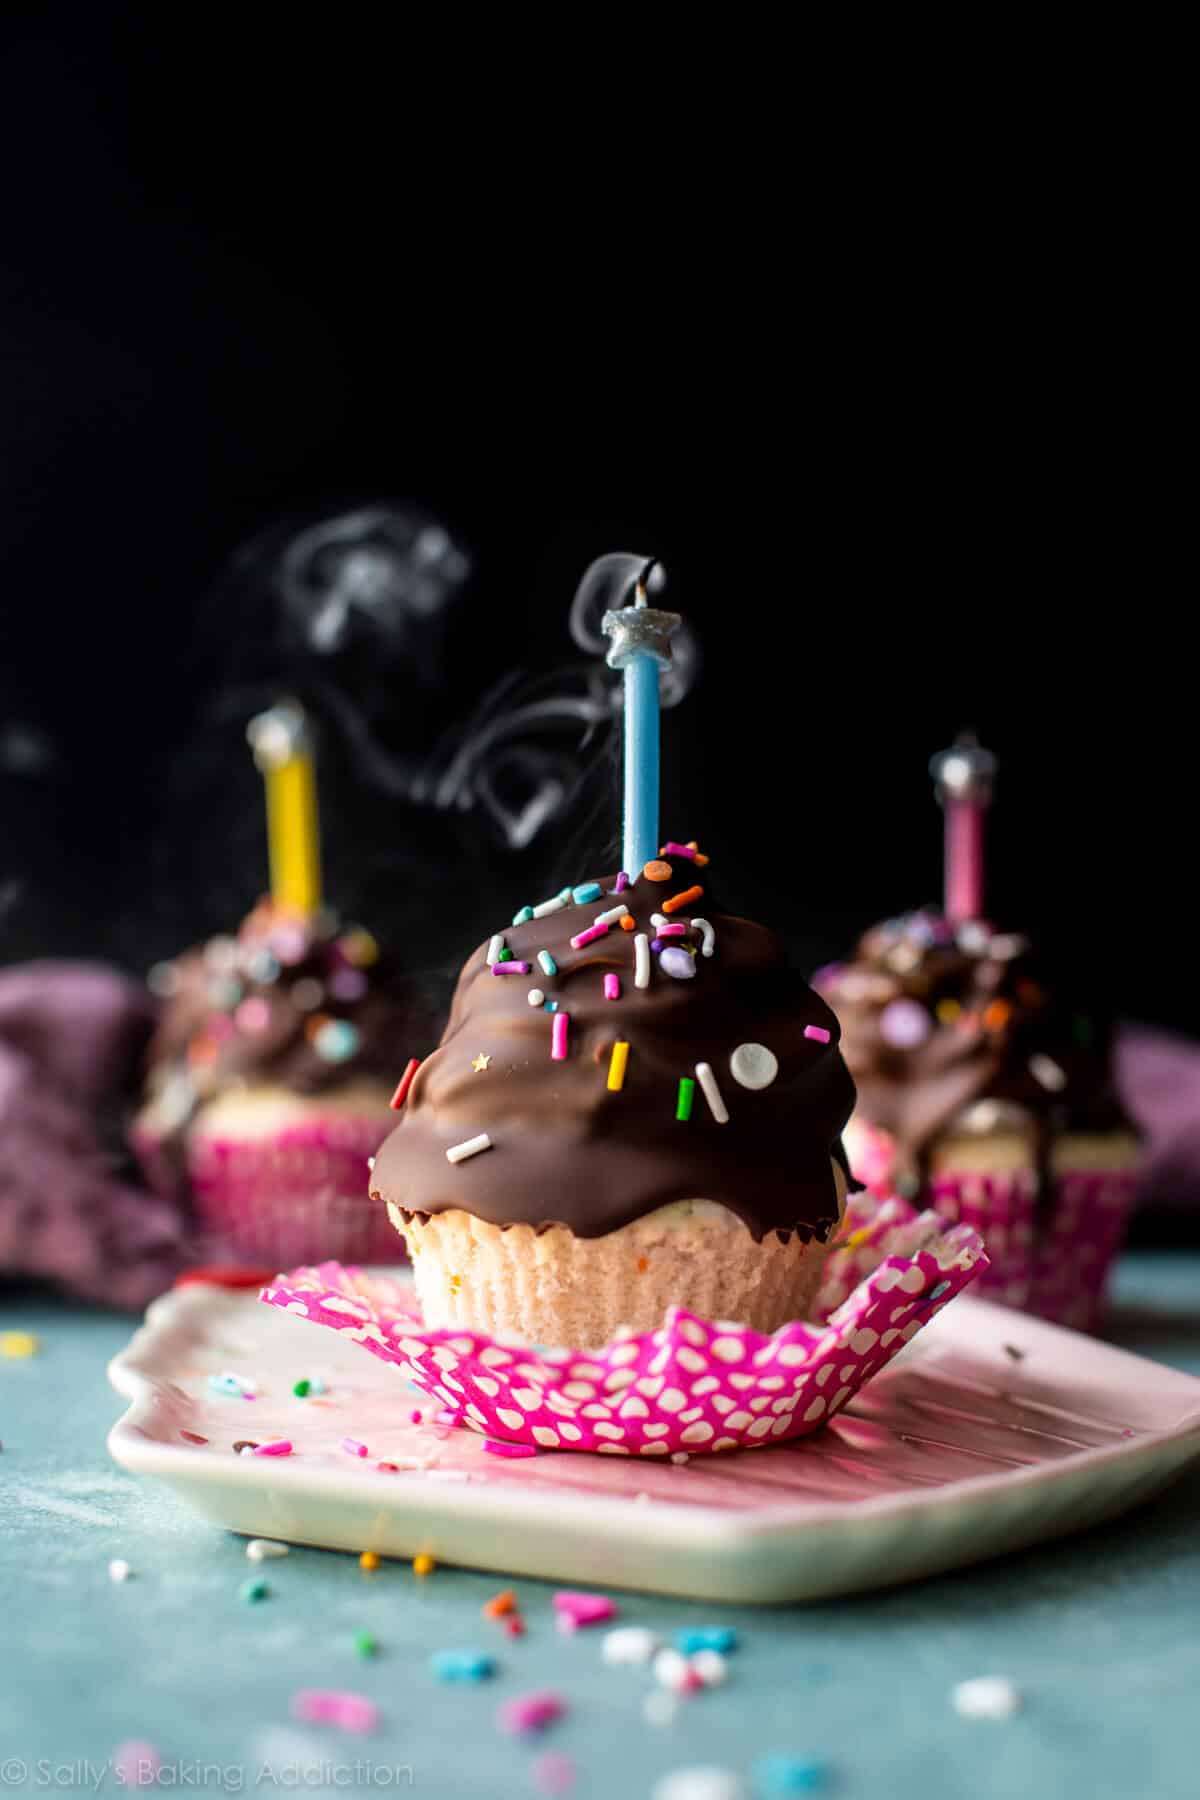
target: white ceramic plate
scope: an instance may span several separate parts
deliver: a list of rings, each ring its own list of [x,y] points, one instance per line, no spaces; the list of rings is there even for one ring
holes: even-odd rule
[[[115,1460],[134,1473],[164,1479],[214,1523],[238,1532],[333,1548],[407,1557],[426,1549],[439,1560],[509,1573],[746,1603],[799,1601],[915,1579],[1074,1531],[1121,1512],[1157,1491],[1200,1453],[1200,1381],[1063,1329],[970,1298],[958,1299],[827,1428],[795,1443],[664,1466],[560,1451],[515,1461],[489,1455],[478,1436],[433,1425],[427,1401],[389,1367],[338,1335],[259,1303],[253,1294],[191,1284],[161,1298],[109,1374],[130,1405],[108,1440]],[[251,1401],[214,1392],[209,1377],[228,1371],[254,1378],[258,1397]],[[296,1447],[287,1459],[233,1453],[234,1441],[285,1438]],[[291,1390],[302,1377],[324,1381],[324,1395],[298,1400]],[[347,1435],[369,1446],[365,1460],[339,1447]],[[376,1470],[379,1459],[402,1465],[395,1474]]]

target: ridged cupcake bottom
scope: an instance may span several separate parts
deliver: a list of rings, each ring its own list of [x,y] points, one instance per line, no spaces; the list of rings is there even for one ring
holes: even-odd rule
[[[731,1211],[708,1200],[671,1204],[600,1238],[580,1238],[560,1224],[538,1233],[530,1225],[493,1226],[460,1209],[409,1220],[394,1203],[386,1208],[393,1225],[407,1240],[424,1321],[430,1327],[464,1327],[550,1345],[600,1346],[623,1327],[639,1333],[658,1329],[672,1304],[707,1318],[733,1320],[766,1333],[808,1315],[835,1229],[825,1243],[768,1235],[760,1244]],[[838,1170],[839,1200],[844,1207],[844,1182]]]

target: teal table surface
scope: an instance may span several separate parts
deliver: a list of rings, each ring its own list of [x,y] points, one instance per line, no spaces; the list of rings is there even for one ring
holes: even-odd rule
[[[1151,1505],[1091,1533],[935,1580],[866,1597],[775,1612],[618,1595],[622,1621],[669,1635],[686,1625],[729,1624],[740,1634],[725,1686],[684,1699],[675,1725],[647,1723],[641,1705],[654,1683],[646,1668],[610,1667],[601,1660],[602,1627],[565,1637],[554,1628],[550,1584],[517,1583],[528,1635],[510,1641],[480,1611],[501,1585],[495,1576],[441,1567],[423,1580],[399,1563],[365,1575],[351,1556],[302,1549],[263,1567],[271,1597],[253,1606],[238,1595],[252,1569],[241,1540],[205,1524],[165,1488],[137,1481],[109,1462],[104,1436],[125,1403],[106,1384],[106,1362],[131,1336],[131,1320],[57,1303],[8,1301],[0,1328],[35,1331],[42,1347],[33,1360],[0,1359],[0,1622],[6,1654],[0,1688],[0,1791],[122,1792],[108,1759],[122,1741],[150,1740],[163,1760],[161,1782],[183,1792],[409,1792],[431,1799],[538,1794],[552,1774],[537,1761],[552,1749],[575,1766],[575,1796],[639,1800],[676,1768],[707,1764],[738,1773],[755,1797],[754,1763],[768,1751],[818,1759],[829,1767],[829,1793],[847,1796],[969,1796],[971,1800],[1200,1796],[1200,1470],[1193,1469]],[[1200,1376],[1200,1256],[1139,1253],[1123,1260],[1109,1335],[1123,1347]],[[348,1689],[370,1696],[382,1710],[379,1730],[363,1737],[291,1720],[289,1699],[303,1687]],[[949,1697],[956,1682],[988,1673],[1009,1677],[1025,1696],[1022,1712],[1005,1722],[958,1717]],[[494,1713],[504,1699],[549,1686],[563,1694],[568,1712],[534,1744],[501,1734]],[[479,1686],[438,1684],[428,1664],[437,1649],[477,1647],[496,1653],[497,1675]],[[379,1642],[375,1659],[357,1656],[353,1636],[365,1630]],[[135,1573],[121,1585],[109,1580],[109,1559],[125,1558]]]

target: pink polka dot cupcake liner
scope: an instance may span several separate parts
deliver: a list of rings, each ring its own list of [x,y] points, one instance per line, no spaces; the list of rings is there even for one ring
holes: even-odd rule
[[[187,1143],[187,1180],[204,1258],[278,1266],[326,1260],[395,1263],[403,1260],[403,1242],[391,1225],[385,1209],[368,1200],[370,1162],[391,1126],[374,1118],[333,1118],[308,1120],[265,1139],[238,1139],[194,1133]],[[143,1135],[135,1144],[144,1172],[159,1192],[178,1181],[159,1144]]]
[[[930,1198],[937,1213],[949,1223],[970,1225],[985,1241],[990,1265],[978,1283],[980,1296],[1082,1331],[1096,1331],[1101,1321],[1109,1273],[1122,1244],[1136,1196],[1137,1174],[1133,1169],[1061,1171],[1055,1178],[1050,1204],[1043,1209],[1038,1200],[1036,1175],[1030,1168],[1002,1175],[957,1173],[932,1177]]]
[[[815,1322],[793,1321],[768,1336],[731,1321],[711,1321],[674,1307],[656,1332],[619,1336],[597,1352],[524,1347],[464,1329],[425,1330],[407,1284],[332,1262],[291,1271],[263,1290],[261,1300],[350,1338],[424,1391],[457,1424],[497,1442],[535,1449],[651,1457],[757,1448],[806,1435],[828,1421],[987,1265],[979,1235],[965,1225],[949,1228],[930,1216],[889,1217],[880,1231],[871,1204],[854,1209],[831,1256]]]

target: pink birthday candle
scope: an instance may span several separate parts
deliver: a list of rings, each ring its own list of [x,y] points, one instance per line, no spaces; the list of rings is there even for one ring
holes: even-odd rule
[[[994,756],[980,747],[972,734],[962,734],[954,746],[931,759],[930,768],[944,813],[944,911],[947,921],[956,925],[982,917],[984,902],[984,814],[990,801],[996,766]]]

